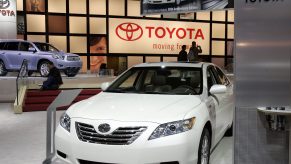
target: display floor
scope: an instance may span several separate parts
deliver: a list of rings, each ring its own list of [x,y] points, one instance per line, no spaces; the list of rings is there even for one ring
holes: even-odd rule
[[[12,110],[12,104],[6,103],[0,103],[0,164],[40,164],[45,159],[46,131],[46,112],[29,112],[21,114],[14,114]],[[232,164],[233,142],[233,137],[224,137],[216,148],[212,153],[211,158],[211,164]],[[57,118],[59,118],[63,111],[57,111]],[[57,160],[55,160],[54,164],[64,164],[58,160]]]

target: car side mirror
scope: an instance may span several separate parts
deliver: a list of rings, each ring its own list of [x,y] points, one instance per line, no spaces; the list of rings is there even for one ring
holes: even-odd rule
[[[36,50],[36,49],[32,47],[29,47],[28,51],[30,52],[34,52],[35,54]]]
[[[209,92],[212,94],[219,94],[226,93],[227,89],[225,85],[216,84],[211,87]]]
[[[105,82],[101,84],[101,88],[103,92],[104,91],[109,87],[111,83],[109,82]]]

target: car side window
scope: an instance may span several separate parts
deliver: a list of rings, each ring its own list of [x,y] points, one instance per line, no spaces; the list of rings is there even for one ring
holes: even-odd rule
[[[0,45],[0,50],[3,50],[5,45],[5,42],[1,42]]]
[[[7,42],[4,49],[6,50],[17,51],[18,51],[18,48],[19,42]]]
[[[207,81],[208,91],[209,91],[211,87],[215,84],[217,84],[217,83],[212,71],[212,67],[208,67],[207,70]]]
[[[218,85],[219,84],[223,84],[220,78],[219,78],[217,70],[216,71],[215,67],[212,66],[211,68],[211,72],[212,72],[215,79]]]
[[[227,85],[226,86],[230,84],[229,80],[228,79],[225,74],[221,71],[222,70],[216,67],[217,73],[218,76],[223,85]]]
[[[29,51],[29,48],[34,47],[29,43],[25,42],[21,42],[19,48],[20,51]]]

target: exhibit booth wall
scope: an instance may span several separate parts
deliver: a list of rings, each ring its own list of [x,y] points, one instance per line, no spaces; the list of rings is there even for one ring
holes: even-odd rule
[[[192,36],[188,37],[190,31],[187,31],[187,38],[171,38],[172,40],[157,38],[155,40],[147,39],[128,42],[127,45],[120,40],[114,40],[118,34],[111,32],[117,29],[111,27],[115,22],[124,23],[133,22],[144,28],[148,23],[158,28],[157,24],[164,29],[158,29],[158,35],[162,35],[165,31],[168,37],[167,25],[176,25],[176,29],[181,28],[181,24],[194,29],[198,31],[197,24],[201,28],[200,24],[204,26],[203,33],[205,37],[202,44],[203,51],[202,56],[206,61],[210,61],[222,67],[232,68],[233,59],[234,25],[234,10],[228,10],[197,12],[182,14],[170,14],[143,16],[140,15],[140,1],[134,0],[39,0],[35,5],[35,1],[25,0],[17,0],[17,10],[18,38],[36,41],[48,42],[54,45],[58,48],[67,52],[79,54],[84,62],[82,72],[89,70],[93,71],[99,66],[98,64],[107,62],[108,67],[113,68],[119,72],[121,72],[133,65],[144,62],[177,61],[178,49],[168,51],[164,49],[153,49],[149,51],[153,46],[154,43],[163,43],[159,47],[172,45],[183,44],[190,45],[192,40],[196,40]],[[131,46],[131,48],[137,48],[133,52],[123,48],[131,45],[139,45],[139,47]],[[179,36],[183,36],[185,31],[179,30]],[[144,47],[140,47],[149,42],[149,48]],[[200,44],[199,37],[196,41]],[[196,31],[192,31],[194,36]]]
[[[290,134],[290,117],[273,114],[265,114],[258,111],[258,107],[263,107],[269,110],[276,107],[280,110],[290,114],[287,109],[291,102],[291,83],[290,79],[291,49],[291,1],[285,0],[269,1],[248,0],[244,1],[235,1],[235,22],[236,20],[235,33],[236,45],[235,52],[236,56],[235,61],[235,88],[236,100],[235,123],[235,138],[234,164],[290,164],[290,150],[289,146],[291,138],[287,139]]]
[[[15,39],[16,37],[16,20],[17,16],[16,7],[16,0],[7,0],[5,1],[0,1],[0,39]]]

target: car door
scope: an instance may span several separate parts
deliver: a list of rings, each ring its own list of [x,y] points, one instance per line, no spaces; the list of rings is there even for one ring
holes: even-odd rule
[[[226,125],[232,124],[233,120],[234,103],[233,92],[233,86],[229,79],[227,77],[220,68],[216,67],[215,66],[216,73],[217,71],[217,76],[222,84],[226,86],[227,90],[225,94],[223,95],[221,104],[224,111],[225,121],[225,125],[223,126],[228,126]],[[228,127],[224,127],[226,128]]]
[[[208,92],[207,103],[207,107],[210,108],[214,108],[209,110],[213,111],[212,116],[214,119],[213,121],[215,125],[212,125],[216,128],[215,129],[214,135],[215,143],[220,140],[222,135],[223,135],[224,129],[223,130],[225,120],[224,116],[225,110],[221,107],[223,107],[222,103],[224,98],[224,94],[211,94],[209,91],[212,86],[216,84],[220,84],[221,83],[217,77],[214,66],[208,66],[207,71],[207,86]]]
[[[20,54],[21,52],[21,57],[20,57],[22,61],[21,62],[25,59],[28,61],[28,69],[31,70],[36,70],[37,68],[37,56],[36,52],[30,51],[29,52],[29,48],[34,48],[34,47],[31,43],[27,42],[20,42],[19,49]]]
[[[21,62],[21,54],[18,50],[19,44],[19,42],[7,42],[5,45],[3,54],[5,57],[7,61],[7,65],[6,67],[10,69],[17,70],[20,68]]]

